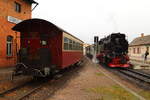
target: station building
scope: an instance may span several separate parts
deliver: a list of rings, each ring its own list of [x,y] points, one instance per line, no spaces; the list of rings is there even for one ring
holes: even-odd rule
[[[17,60],[17,51],[19,50],[20,44],[20,34],[17,32],[12,31],[12,27],[23,20],[31,18],[32,6],[32,4],[39,4],[33,0],[0,0],[0,68],[3,67],[10,67],[16,64]]]
[[[130,57],[131,60],[142,61],[144,61],[144,55],[146,51],[146,49],[149,53],[149,55],[147,57],[147,63],[150,63],[150,35],[148,35],[144,36],[143,32],[140,37],[135,38],[129,45],[129,50],[128,48],[129,53],[128,53]]]
[[[86,55],[86,47],[90,46],[90,44],[84,43],[83,46],[83,54]]]

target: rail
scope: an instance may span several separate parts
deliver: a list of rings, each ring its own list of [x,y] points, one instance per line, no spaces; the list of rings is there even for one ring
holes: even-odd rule
[[[118,71],[126,76],[127,76],[128,79],[131,78],[129,79],[133,81],[133,79],[135,83],[137,83],[147,89],[150,89],[150,75],[142,72],[137,71],[133,69],[119,69]]]

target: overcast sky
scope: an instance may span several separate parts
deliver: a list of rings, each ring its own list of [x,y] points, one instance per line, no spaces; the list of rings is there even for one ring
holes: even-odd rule
[[[150,0],[36,0],[39,4],[37,7],[33,12],[33,18],[40,18],[45,19],[53,23],[62,28],[68,32],[79,38],[85,42],[88,43],[93,43],[93,37],[97,35],[101,38],[110,34],[113,32],[119,32],[124,33],[127,35],[127,39],[131,42],[134,38],[139,37],[141,33],[144,33],[144,35],[149,35],[150,33]]]

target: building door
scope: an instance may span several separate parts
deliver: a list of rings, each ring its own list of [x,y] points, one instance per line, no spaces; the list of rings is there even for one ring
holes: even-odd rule
[[[149,47],[146,47],[146,49],[149,53]]]

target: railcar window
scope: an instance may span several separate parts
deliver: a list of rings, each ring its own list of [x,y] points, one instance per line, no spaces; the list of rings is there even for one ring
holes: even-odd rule
[[[69,49],[69,39],[65,37],[64,38],[64,49],[67,50]]]
[[[83,45],[79,43],[67,38],[68,37],[64,37],[64,50],[78,50],[82,51],[83,47],[81,46]]]
[[[80,50],[80,45],[81,44],[77,43],[77,50]]]
[[[69,39],[69,50],[70,50],[74,49],[71,47],[73,47],[72,40]]]
[[[73,50],[75,50],[75,41],[73,41]]]
[[[47,41],[43,40],[42,39],[41,44],[44,45],[42,46],[47,45]]]
[[[5,55],[10,56],[12,56],[12,49],[13,37],[11,36],[7,36],[7,49],[6,47],[7,51],[6,53],[8,53]]]
[[[78,42],[78,50],[80,50],[80,44]]]
[[[81,50],[81,44],[79,44],[79,50]]]
[[[80,44],[79,50],[81,51],[82,49],[82,45]]]
[[[75,42],[75,50],[77,50],[77,42]]]

